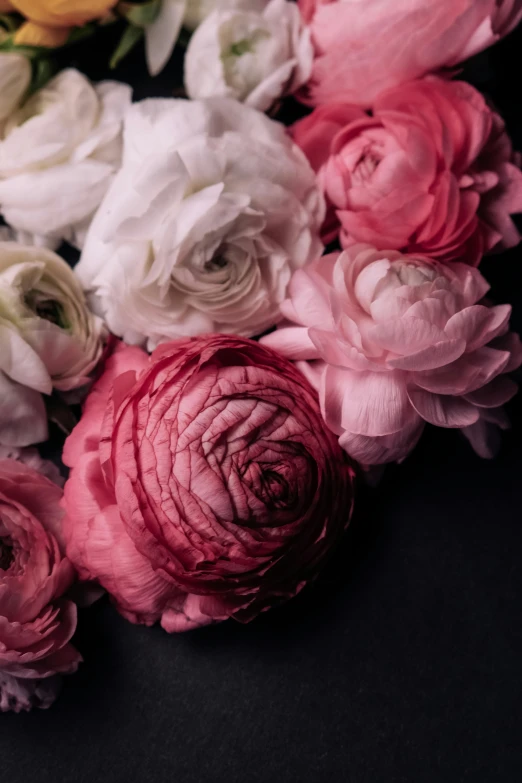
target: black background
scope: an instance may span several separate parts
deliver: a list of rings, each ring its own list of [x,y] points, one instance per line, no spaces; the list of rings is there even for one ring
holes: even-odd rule
[[[506,435],[499,458],[489,463],[476,457],[458,432],[428,430],[416,451],[401,467],[391,466],[376,489],[361,488],[357,511],[344,545],[318,583],[289,604],[245,626],[232,622],[180,636],[130,625],[119,616],[106,599],[81,613],[76,642],[86,660],[78,674],[67,678],[60,699],[49,711],[0,716],[0,780],[4,783],[125,783],[131,781],[233,783],[368,783],[514,782],[522,779],[522,486],[522,397],[509,406],[514,428]],[[462,75],[489,95],[505,119],[516,146],[522,150],[522,90],[518,80],[522,34],[522,30],[467,65]],[[482,269],[492,284],[494,299],[514,304],[513,324],[522,331],[522,250],[486,260]],[[135,97],[172,94],[176,61],[157,80],[148,79],[139,50],[113,74],[136,87]],[[107,31],[98,39],[84,43],[74,56],[80,68],[95,78],[108,75],[105,66],[114,31]]]

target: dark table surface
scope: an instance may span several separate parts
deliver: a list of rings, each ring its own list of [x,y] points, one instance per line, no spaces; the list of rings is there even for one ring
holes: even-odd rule
[[[119,616],[106,599],[81,613],[76,643],[86,660],[77,675],[67,678],[60,700],[47,712],[0,716],[0,782],[5,783],[128,783],[132,781],[187,783],[324,783],[409,783],[488,782],[517,783],[522,777],[522,396],[510,406],[513,426],[496,461],[480,461],[457,432],[428,431],[416,451],[401,467],[390,467],[378,487],[361,489],[357,512],[343,546],[320,581],[288,605],[244,626],[232,622],[180,636],[130,625]],[[521,60],[522,30],[465,67],[464,76],[489,94],[503,115],[516,146],[522,150],[522,92],[517,77]],[[497,300],[514,304],[513,326],[522,331],[522,248],[489,260],[483,266]],[[172,94],[173,65],[155,81],[148,80],[138,51],[114,75],[135,85],[137,97]],[[81,46],[77,64],[95,79],[105,75],[106,40]]]

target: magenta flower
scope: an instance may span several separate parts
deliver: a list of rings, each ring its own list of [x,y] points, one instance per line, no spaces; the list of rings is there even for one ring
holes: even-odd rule
[[[98,580],[112,596],[120,612],[131,621],[148,624],[159,621],[168,632],[182,631],[231,617],[246,622],[273,605],[294,596],[314,576],[348,524],[351,512],[353,471],[322,418],[316,393],[300,372],[286,359],[250,340],[220,334],[163,344],[148,358],[143,351],[120,344],[87,401],[82,419],[66,443],[64,461],[74,468],[65,488],[67,552],[84,579]]]

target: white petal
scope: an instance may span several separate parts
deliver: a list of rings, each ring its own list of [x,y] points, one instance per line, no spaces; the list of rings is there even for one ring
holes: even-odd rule
[[[150,76],[155,76],[161,72],[171,56],[180,32],[186,7],[186,0],[162,0],[161,8],[158,16],[154,22],[145,29],[146,58]]]

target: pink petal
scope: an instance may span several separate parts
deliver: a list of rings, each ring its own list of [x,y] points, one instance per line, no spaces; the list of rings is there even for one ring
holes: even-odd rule
[[[323,377],[321,396],[323,414],[328,425],[335,432],[346,430],[356,434],[375,436],[387,435],[401,430],[409,420],[411,414],[403,374],[399,372],[383,373],[361,372],[339,369],[328,366]]]
[[[293,360],[314,360],[320,357],[319,352],[309,336],[307,327],[283,327],[261,338],[260,343],[269,347],[275,350],[281,354]]]
[[[505,376],[500,376],[495,378],[487,385],[469,394],[465,395],[465,399],[469,402],[479,407],[490,408],[496,408],[502,406],[515,396],[518,390],[517,384],[509,378]]]
[[[402,461],[414,448],[423,432],[425,422],[415,414],[411,419],[411,422],[400,431],[389,435],[378,437],[370,437],[362,435],[357,435],[347,431],[339,439],[339,443],[353,459],[365,465],[374,465],[383,464],[395,461]]]
[[[403,318],[387,322],[377,324],[367,330],[367,337],[383,348],[403,356],[418,352],[420,350],[446,340],[445,332],[435,325],[419,318],[404,316]]]
[[[480,305],[473,305],[453,315],[448,321],[445,328],[446,334],[452,338],[461,338],[466,341],[468,353],[484,345],[503,331],[508,323],[512,309],[510,305],[503,305],[490,308]]]
[[[396,359],[389,359],[387,363],[391,368],[411,371],[415,372],[432,370],[449,364],[459,358],[463,353],[466,347],[465,340],[453,340],[442,341],[426,348],[414,354]]]
[[[436,426],[447,428],[461,428],[475,423],[479,418],[479,412],[475,406],[458,397],[436,395],[417,388],[409,390],[409,400],[419,415],[426,421]]]

